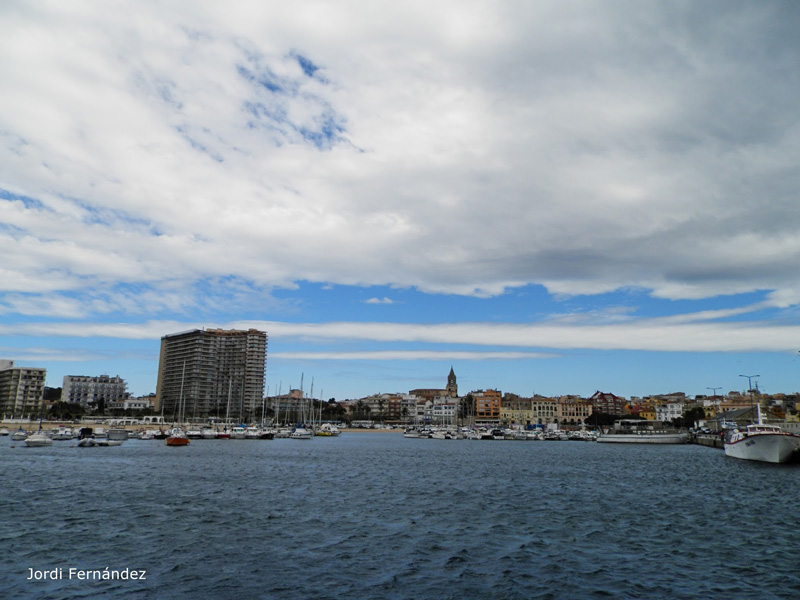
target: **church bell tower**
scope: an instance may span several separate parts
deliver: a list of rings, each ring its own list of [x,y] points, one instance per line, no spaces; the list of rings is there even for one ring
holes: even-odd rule
[[[456,377],[452,365],[447,379],[447,384],[446,389],[451,397],[458,397],[458,393]]]

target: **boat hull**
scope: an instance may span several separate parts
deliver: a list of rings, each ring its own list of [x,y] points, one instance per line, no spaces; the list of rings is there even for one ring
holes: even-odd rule
[[[166,440],[166,444],[169,446],[184,446],[189,444],[190,442],[189,438],[185,437],[168,437]]]
[[[791,461],[800,447],[800,436],[787,433],[777,433],[773,434],[763,434],[747,436],[734,442],[725,442],[724,447],[726,456],[746,460],[774,463],[783,463]]]

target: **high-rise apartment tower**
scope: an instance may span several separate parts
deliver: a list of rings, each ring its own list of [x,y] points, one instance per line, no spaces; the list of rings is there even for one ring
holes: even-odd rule
[[[211,416],[247,421],[260,418],[264,392],[267,345],[267,333],[253,329],[245,331],[237,330],[209,329],[189,331],[162,336],[155,409],[162,412],[166,420],[176,419],[181,412],[184,419],[203,418]]]

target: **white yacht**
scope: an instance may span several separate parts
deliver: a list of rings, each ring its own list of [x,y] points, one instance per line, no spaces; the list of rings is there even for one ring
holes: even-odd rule
[[[758,410],[758,422],[745,427],[744,431],[737,428],[728,431],[724,442],[724,448],[726,456],[747,460],[775,463],[781,463],[788,462],[800,448],[800,435],[783,431],[780,426],[764,424],[762,418],[759,405]]]

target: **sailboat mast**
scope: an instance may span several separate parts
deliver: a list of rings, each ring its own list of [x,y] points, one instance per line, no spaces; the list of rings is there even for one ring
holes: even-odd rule
[[[183,361],[182,377],[181,382],[180,393],[178,407],[178,422],[181,423],[183,418],[182,411],[185,373],[186,361]]]

